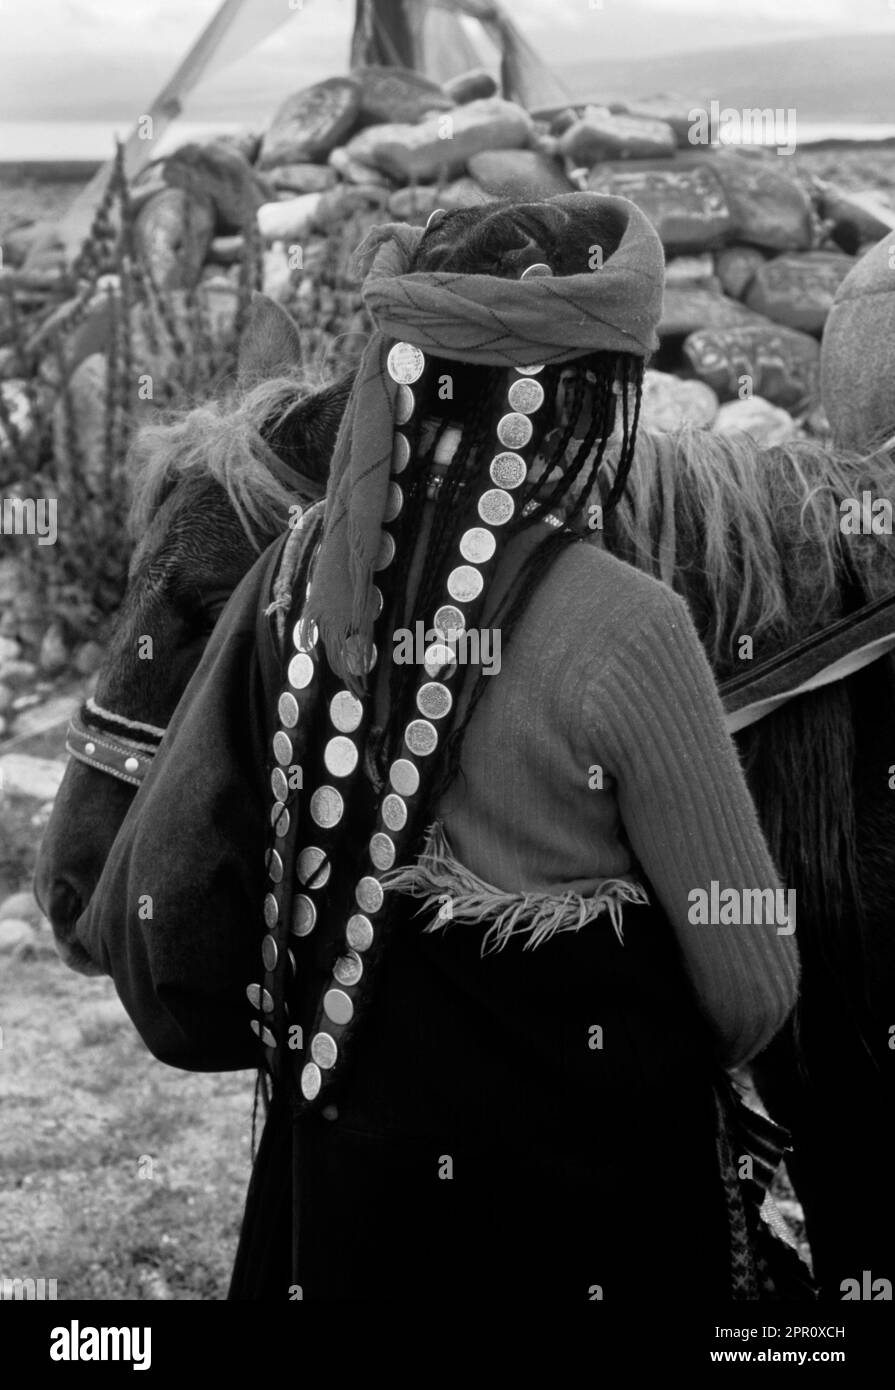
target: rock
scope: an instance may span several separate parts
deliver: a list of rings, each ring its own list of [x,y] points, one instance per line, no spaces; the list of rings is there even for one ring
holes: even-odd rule
[[[697,376],[711,386],[722,400],[738,399],[743,386],[774,404],[794,409],[814,402],[817,397],[820,350],[817,341],[809,335],[765,321],[730,328],[694,332],[683,343],[684,356]]]
[[[528,201],[548,198],[558,194],[574,191],[574,186],[566,176],[561,167],[538,151],[521,149],[496,151],[487,150],[471,157],[467,163],[468,172],[485,191],[496,196]]]
[[[33,934],[32,929],[28,922],[11,918],[0,921],[0,954],[11,954],[26,946],[31,942]]]
[[[494,76],[482,67],[459,75],[443,83],[443,91],[457,104],[466,104],[474,100],[489,98],[498,94],[498,85]]]
[[[10,753],[0,756],[0,792],[13,793],[32,796],[44,801],[55,797],[66,768],[66,763],[60,760]]]
[[[261,169],[309,161],[323,161],[334,147],[342,143],[356,122],[360,106],[360,90],[357,83],[350,78],[334,77],[315,84],[292,95],[279,107],[267,132],[263,137],[258,162]]]
[[[417,185],[399,189],[392,193],[388,201],[388,211],[390,216],[397,220],[414,220],[427,218],[437,207],[441,206],[439,190],[431,185]]]
[[[137,214],[134,223],[134,238],[140,253],[149,265],[159,287],[165,290],[190,288],[196,284],[215,230],[216,216],[211,199],[206,196],[198,197],[183,188],[167,188],[150,198]]]
[[[840,285],[854,265],[854,259],[839,252],[813,251],[814,252],[784,254],[766,262],[757,269],[745,298],[746,304],[773,321],[804,332],[820,334]]]
[[[820,215],[833,223],[834,236],[845,225],[854,230],[859,244],[864,241],[875,242],[895,229],[895,209],[879,194],[872,191],[854,192],[844,190],[816,178],[815,183],[818,189]]]
[[[30,890],[23,890],[7,897],[0,904],[0,922],[12,919],[22,920],[34,927],[39,927],[44,915]]]
[[[21,655],[21,646],[19,642],[12,638],[0,636],[0,672],[2,672],[3,668],[7,662],[18,660]]]
[[[366,164],[349,156],[346,147],[340,146],[331,152],[328,163],[345,182],[360,184],[378,183],[387,188],[393,187],[393,181],[386,175]]]
[[[134,196],[138,196],[142,181],[183,190],[195,198],[210,200],[215,216],[214,230],[217,234],[238,233],[248,225],[258,206],[269,198],[270,191],[245,157],[232,145],[213,139],[201,144],[188,143],[145,169],[134,183]]]
[[[665,280],[666,287],[688,287],[705,289],[716,294],[720,293],[720,285],[714,271],[714,260],[708,252],[697,256],[679,256],[671,259],[666,263]]]
[[[302,194],[323,192],[335,186],[337,179],[336,170],[329,164],[298,163],[273,167],[268,173],[268,178],[274,188],[286,190],[294,194]]]
[[[248,163],[252,164],[256,162],[260,147],[261,137],[257,132],[247,128],[236,131],[221,134],[216,137],[217,143],[229,145],[236,149]]]
[[[36,702],[31,707],[18,713],[16,720],[16,735],[22,737],[30,737],[64,725],[79,709],[81,701],[76,695],[60,695],[44,700],[34,697]],[[27,696],[19,698],[32,699]]]
[[[715,256],[715,270],[724,293],[736,299],[741,299],[750,285],[755,273],[765,262],[765,256],[758,248],[746,245],[732,245],[717,252]]]
[[[470,177],[466,177],[455,180],[444,187],[441,191],[438,202],[447,211],[451,211],[461,208],[472,207],[496,201],[493,195],[486,193],[476,181]]]
[[[24,445],[31,439],[35,427],[33,406],[28,394],[26,382],[22,379],[9,379],[0,382],[0,388],[6,409],[10,417],[12,426],[8,438],[5,426],[0,422],[0,446],[13,452],[19,439]]]
[[[751,157],[734,150],[721,150],[711,156],[711,165],[725,193],[733,224],[733,234],[737,239],[771,250],[783,251],[809,249],[813,240],[813,229],[811,203],[805,189],[781,169],[782,160],[774,155],[763,158]]]
[[[21,266],[25,261],[31,248],[42,241],[48,241],[57,234],[57,226],[53,221],[37,220],[14,228],[4,233],[3,240],[4,259],[6,264],[13,267]]]
[[[37,668],[34,663],[24,660],[12,660],[5,663],[3,669],[3,678],[4,684],[14,691],[32,683],[37,677]]]
[[[293,269],[290,263],[290,255],[283,241],[277,240],[264,250],[262,257],[262,292],[278,303],[286,304],[290,298],[293,286]]]
[[[538,113],[547,119],[549,132],[554,137],[558,139],[580,120],[579,113],[574,107],[564,107]]]
[[[197,298],[204,311],[203,316],[212,340],[218,344],[226,342],[234,333],[239,304],[239,288],[225,276],[219,274],[201,284],[198,291]]]
[[[321,200],[325,195],[321,193],[312,193],[297,196],[287,201],[264,204],[259,208],[257,216],[258,226],[262,237],[267,241],[282,240],[288,241],[300,240],[308,235],[311,230]]]
[[[68,399],[70,403],[71,419],[65,397],[60,395],[53,409],[52,420],[54,455],[61,476],[69,476],[82,471],[91,479],[98,480],[102,471],[105,448],[107,362],[104,352],[95,352],[83,360],[73,373],[69,381]],[[69,440],[73,429],[78,442],[79,454],[72,458]]]
[[[714,433],[728,434],[747,433],[760,445],[767,447],[781,444],[798,436],[799,432],[798,426],[787,411],[758,396],[732,401],[721,405],[713,427]]]
[[[360,185],[342,184],[320,195],[318,205],[313,218],[313,230],[325,235],[356,214],[368,212],[371,208],[383,208],[388,202],[388,192],[376,184]]]
[[[6,736],[8,728],[8,723],[5,715],[0,712],[0,739]]]
[[[719,329],[760,321],[757,315],[737,301],[706,289],[686,286],[666,286],[663,301],[663,313],[658,329],[660,337],[685,336],[700,329]]]
[[[371,127],[359,133],[347,146],[349,157],[368,163],[402,181],[432,181],[441,176],[460,174],[471,157],[484,150],[525,147],[532,132],[532,119],[522,107],[496,97],[472,102],[429,118],[417,125],[388,125]]]
[[[242,234],[214,237],[209,245],[208,260],[217,264],[231,265],[239,262],[243,253],[245,245],[245,239]]]
[[[4,715],[11,707],[13,700],[13,693],[9,686],[0,681],[0,715]]]
[[[49,675],[56,675],[68,666],[70,657],[70,651],[59,623],[53,622],[47,629],[41,643],[38,664],[41,671]]]
[[[839,286],[823,334],[821,376],[823,401],[837,447],[868,451],[895,434],[895,232],[891,233],[859,260]]]
[[[389,122],[415,124],[431,112],[451,109],[455,104],[440,85],[416,71],[400,67],[370,65],[354,69],[350,75],[360,89],[359,119],[365,124]]]
[[[560,137],[559,146],[561,151],[573,164],[590,167],[602,160],[613,159],[640,159],[673,154],[678,144],[672,128],[665,121],[602,113],[593,108],[591,114],[575,123]]]
[[[705,250],[724,241],[732,230],[731,213],[722,187],[707,162],[684,166],[671,165],[667,168],[627,169],[614,165],[593,168],[588,176],[587,187],[593,191],[626,197],[635,202],[654,225],[667,251],[684,253]]]
[[[675,93],[663,93],[629,102],[626,109],[630,116],[661,121],[669,126],[674,133],[677,146],[686,149],[692,145],[691,132],[693,124],[690,113],[694,110],[704,110],[707,106],[705,100],[691,100]]]
[[[688,422],[702,428],[710,426],[718,413],[719,405],[717,396],[711,387],[700,381],[682,379],[672,374],[648,369],[644,374],[641,420],[642,427],[657,431],[669,432]]]

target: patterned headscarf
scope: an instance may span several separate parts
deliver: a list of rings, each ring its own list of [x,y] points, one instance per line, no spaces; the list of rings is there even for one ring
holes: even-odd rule
[[[425,229],[392,222],[373,229],[355,252],[358,272],[366,275],[361,294],[376,326],[362,357],[335,446],[327,494],[324,531],[304,616],[317,623],[331,669],[360,694],[376,616],[373,581],[392,463],[397,385],[388,374],[386,359],[393,341],[402,340],[444,358],[492,367],[559,363],[600,350],[649,357],[658,347],[657,327],[662,309],[664,258],[661,242],[646,216],[627,199],[577,192],[549,199],[551,206],[601,214],[611,210],[625,225],[618,248],[598,269],[573,275],[512,280],[497,276],[443,272],[408,272]]]

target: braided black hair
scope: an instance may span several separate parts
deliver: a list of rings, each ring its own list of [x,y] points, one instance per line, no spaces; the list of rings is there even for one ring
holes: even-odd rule
[[[533,594],[558,556],[585,533],[593,498],[601,497],[602,523],[622,497],[634,455],[644,362],[636,355],[597,351],[545,369],[538,377],[545,390],[545,403],[532,419],[534,433],[528,450],[544,458],[543,472],[520,488],[515,516],[502,531],[502,541],[534,525],[558,508],[564,521],[533,549],[491,623],[509,640]],[[465,528],[478,522],[473,510],[494,453],[497,421],[504,412],[509,372],[504,368],[485,368],[429,356],[423,376],[414,388],[417,404],[409,434],[412,462],[401,479],[406,502],[394,529],[398,557],[383,587],[389,629],[427,625],[444,597],[446,573],[456,561],[456,541]],[[553,203],[504,203],[448,213],[425,231],[410,268],[518,278],[527,266],[544,261],[556,276],[594,272],[617,250],[625,224],[612,207],[594,211]],[[412,718],[417,672],[394,662],[390,672],[387,724],[375,740],[374,757],[381,778],[398,752],[408,718]],[[435,500],[424,570],[415,595],[408,591],[411,564],[422,521],[430,468],[442,436],[458,410],[461,401],[462,433]],[[455,723],[441,750],[430,801],[437,799],[457,774],[464,731],[487,684],[483,672],[455,687]],[[616,388],[622,400],[622,439],[614,478],[605,496],[600,493],[600,469],[616,423]],[[422,448],[425,417],[435,420],[435,436]]]

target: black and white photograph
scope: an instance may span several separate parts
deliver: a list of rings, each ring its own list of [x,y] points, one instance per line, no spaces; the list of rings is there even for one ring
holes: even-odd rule
[[[890,1334],[895,1261],[895,200],[895,0],[91,0],[5,0],[0,11],[0,1296],[4,1334],[25,1375],[202,1369],[193,1316],[150,1304],[231,1303],[215,1320],[255,1366],[260,1329],[289,1348],[318,1302],[451,1318],[452,1337],[496,1309],[550,1330],[571,1314],[628,1375],[678,1346],[667,1373],[750,1363],[863,1371]]]

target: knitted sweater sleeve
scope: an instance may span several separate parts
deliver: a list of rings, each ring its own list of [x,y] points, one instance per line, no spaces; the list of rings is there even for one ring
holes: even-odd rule
[[[620,816],[631,847],[674,930],[697,1001],[718,1039],[719,1057],[726,1066],[737,1066],[759,1051],[782,1025],[795,1002],[798,978],[798,954],[793,935],[778,933],[779,919],[748,925],[745,910],[735,924],[717,909],[715,925],[698,920],[692,890],[730,889],[778,890],[780,880],[763,835],[734,745],[723,723],[723,710],[714,678],[685,603],[669,589],[657,587],[624,638],[598,663],[591,664],[585,687],[585,717],[609,772],[616,777]]]

